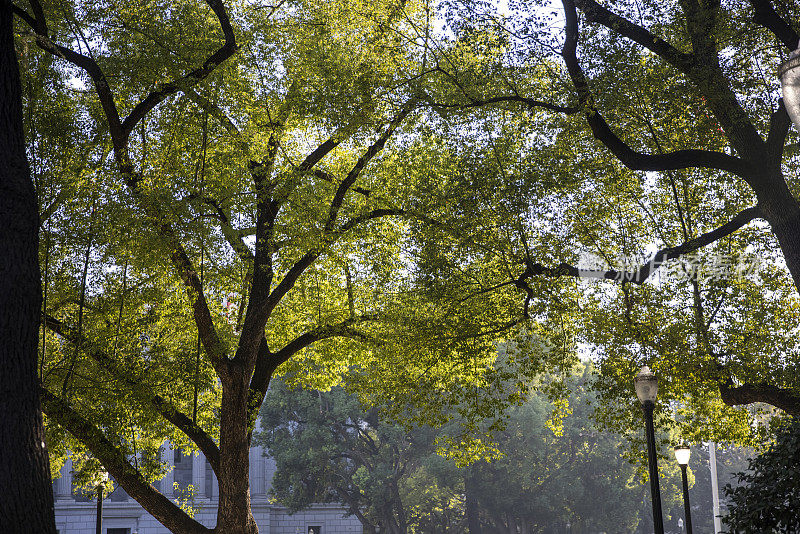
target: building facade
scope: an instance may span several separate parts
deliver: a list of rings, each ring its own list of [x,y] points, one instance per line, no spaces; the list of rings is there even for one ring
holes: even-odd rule
[[[363,528],[355,516],[346,517],[340,505],[318,504],[292,515],[283,507],[269,502],[268,493],[275,468],[274,459],[264,456],[262,447],[253,447],[250,451],[251,506],[261,534],[360,534]],[[174,499],[180,499],[189,485],[194,487],[193,505],[196,520],[209,527],[215,526],[218,501],[218,485],[215,476],[203,454],[187,455],[165,443],[161,450],[161,459],[172,467],[167,474],[157,485],[158,490]],[[68,459],[61,471],[61,477],[54,481],[54,492],[56,524],[59,534],[95,534],[97,505],[96,500],[76,492],[72,483],[72,463]],[[168,530],[118,487],[102,501],[103,534],[170,534]]]

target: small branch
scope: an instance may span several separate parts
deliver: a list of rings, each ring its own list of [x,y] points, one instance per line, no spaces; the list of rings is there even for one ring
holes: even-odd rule
[[[344,233],[367,221],[388,216],[398,216],[407,214],[406,210],[391,208],[379,208],[361,214],[348,220],[342,224],[337,233]]]
[[[235,140],[238,147],[247,157],[250,152],[250,147],[249,143],[245,142],[239,129],[220,107],[198,93],[191,88],[184,88],[182,91],[187,98],[216,119]]]
[[[414,99],[406,103],[398,115],[392,120],[378,140],[368,148],[338,187],[331,202],[327,219],[324,229],[325,237],[330,240],[336,235],[351,228],[360,221],[357,218],[347,222],[339,229],[334,229],[334,225],[346,194],[353,186],[360,173],[366,166],[383,148],[390,137],[411,111],[416,102]],[[322,248],[317,247],[305,253],[288,271],[269,296],[269,300],[272,306],[276,305],[293,286],[306,269],[317,259],[322,252]]]
[[[339,185],[330,206],[328,218],[325,225],[325,231],[328,232],[332,230],[345,196],[352,186],[362,171],[366,166],[376,155],[382,151],[386,143],[414,107],[416,100],[412,99],[406,103],[398,114],[389,124],[384,132],[367,150],[359,159],[342,182]]]
[[[330,183],[336,183],[336,178],[327,172],[319,169],[312,169],[310,172],[316,177]],[[372,191],[368,189],[357,186],[353,186],[351,190],[360,194],[365,197],[369,198],[372,193]]]
[[[452,108],[463,109],[475,107],[479,107],[496,103],[511,102],[521,103],[530,109],[540,108],[569,115],[580,112],[583,108],[576,106],[563,106],[516,95],[508,95],[504,96],[499,96],[486,99],[478,99],[467,96],[470,101],[468,104],[453,104],[431,103],[430,105],[435,108]]]
[[[213,217],[220,223],[220,228],[226,240],[242,261],[249,265],[254,261],[253,255],[249,248],[244,241],[244,237],[242,231],[233,227],[227,214],[216,199],[208,197],[201,197],[196,194],[190,194],[187,198],[191,200],[197,199],[214,209]]]

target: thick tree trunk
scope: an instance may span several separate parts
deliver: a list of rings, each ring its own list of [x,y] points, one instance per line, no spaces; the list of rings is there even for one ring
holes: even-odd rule
[[[772,231],[777,238],[788,268],[792,276],[796,289],[800,294],[800,205],[791,193],[783,177],[779,175],[776,179],[772,180],[760,191],[756,191],[764,218],[770,223]]]
[[[40,274],[38,256],[38,206],[25,152],[19,73],[13,39],[13,17],[9,0],[0,0],[0,370],[0,480],[0,533],[33,532],[47,534],[56,534],[52,489],[39,400],[37,368],[37,338],[41,300]]]
[[[251,500],[249,486],[249,461],[248,414],[247,405],[249,389],[249,375],[243,367],[232,362],[222,377],[222,389],[220,432],[220,467],[217,473],[220,493],[216,531],[228,534],[258,534],[258,528],[251,510]]]

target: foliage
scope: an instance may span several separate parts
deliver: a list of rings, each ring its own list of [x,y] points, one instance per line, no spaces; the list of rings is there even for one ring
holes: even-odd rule
[[[420,468],[420,461],[433,453],[433,432],[425,427],[408,433],[400,427],[381,423],[377,409],[363,410],[356,398],[338,387],[326,392],[288,389],[282,382],[275,381],[261,411],[261,423],[264,430],[255,438],[267,447],[277,463],[277,470],[272,482],[272,492],[276,499],[292,511],[300,510],[315,502],[340,502],[345,504],[351,514],[356,514],[367,529],[405,533],[408,521],[401,495],[401,482]]]
[[[448,22],[458,46],[472,46],[476,68],[442,67],[457,81],[428,95],[442,119],[437,128],[472,144],[478,160],[465,173],[464,182],[494,175],[525,192],[507,203],[494,202],[496,212],[508,210],[499,223],[501,237],[491,242],[506,249],[508,283],[529,287],[534,298],[553,292],[546,305],[552,317],[559,309],[566,316],[575,343],[585,347],[599,364],[600,423],[615,429],[632,429],[638,417],[636,402],[631,402],[631,378],[647,363],[662,379],[657,410],[660,426],[668,425],[693,441],[710,440],[755,445],[764,439],[764,428],[754,424],[765,412],[762,401],[792,413],[798,409],[798,289],[800,266],[793,265],[798,224],[795,137],[780,103],[777,79],[762,76],[773,71],[797,43],[795,6],[758,0],[695,5],[687,2],[616,2],[612,6],[583,1],[509,3],[507,13],[487,2],[445,1]],[[772,212],[760,210],[772,202],[787,206],[786,234]],[[771,156],[770,185],[756,172]],[[731,166],[705,160],[718,157]]]
[[[723,490],[729,500],[728,513],[723,519],[731,532],[751,533],[762,532],[797,532],[800,526],[800,490],[797,483],[800,460],[800,424],[795,419],[786,423],[776,436],[773,444],[765,451],[750,460],[747,471],[737,473],[738,486],[726,485]]]
[[[630,461],[622,437],[593,429],[591,418],[595,400],[591,391],[592,367],[586,364],[578,374],[570,373],[567,379],[569,414],[560,419],[560,433],[545,425],[563,407],[563,400],[551,401],[541,388],[531,388],[523,405],[511,409],[506,427],[494,435],[499,457],[460,466],[456,460],[433,453],[436,439],[458,430],[453,424],[435,430],[428,427],[408,429],[381,419],[377,408],[363,409],[355,397],[338,388],[325,392],[288,388],[276,382],[262,409],[262,432],[255,438],[266,445],[277,464],[272,493],[278,502],[296,511],[313,502],[342,501],[363,520],[368,530],[378,526],[391,532],[463,532],[471,528],[467,519],[471,506],[481,532],[545,532],[564,528],[568,522],[576,529],[602,529],[615,532],[645,532],[651,517],[649,487],[643,478],[644,452],[638,451],[635,464]],[[679,470],[671,457],[661,457],[660,468],[663,501],[668,525],[683,515]]]

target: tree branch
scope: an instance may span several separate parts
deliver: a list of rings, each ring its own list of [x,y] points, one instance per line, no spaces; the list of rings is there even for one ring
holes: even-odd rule
[[[640,285],[647,281],[650,275],[668,261],[699,249],[733,233],[755,218],[762,217],[761,209],[757,206],[743,210],[727,223],[720,227],[675,247],[669,247],[659,250],[647,264],[643,265],[634,271],[600,270],[586,270],[564,263],[554,268],[548,268],[527,259],[525,270],[515,282],[518,287],[526,288],[525,280],[533,276],[544,275],[554,277],[568,276],[582,278],[603,279],[634,283]]]
[[[431,102],[430,105],[435,108],[456,108],[461,109],[484,106],[496,103],[509,102],[515,102],[523,104],[530,109],[540,108],[569,115],[580,112],[582,108],[577,106],[563,106],[516,95],[507,95],[503,96],[499,96],[486,99],[478,99],[467,96],[470,101],[470,104],[446,104]]]
[[[785,141],[792,124],[785,107],[784,101],[781,97],[778,102],[778,109],[772,115],[770,119],[769,130],[766,146],[767,151],[769,155],[769,164],[778,171],[783,157]]]
[[[731,380],[719,386],[721,397],[724,403],[730,406],[735,406],[760,402],[768,404],[778,408],[795,417],[800,417],[800,395],[796,390],[788,388],[782,388],[770,383],[744,384],[740,386],[734,386]]]
[[[368,148],[338,187],[331,202],[327,219],[324,229],[325,237],[329,239],[335,234],[334,225],[346,193],[353,187],[354,183],[364,168],[383,148],[387,141],[411,111],[417,100],[412,99],[405,104],[398,115],[391,121],[382,135]],[[271,293],[269,299],[271,306],[275,306],[293,286],[302,274],[319,256],[322,252],[322,248],[314,248],[306,253],[292,266],[284,277]]]
[[[797,32],[793,29],[791,25],[777,14],[769,0],[749,0],[754,9],[753,20],[771,32],[791,51],[797,48],[799,39]]]
[[[213,532],[192,518],[178,506],[148,483],[139,471],[128,462],[124,453],[117,447],[94,425],[72,408],[68,403],[42,387],[40,394],[43,410],[49,417],[82,442],[103,465],[103,466],[125,490],[133,498],[155,518],[171,531],[204,534]]]
[[[208,459],[213,470],[217,473],[219,466],[219,448],[211,437],[200,427],[168,400],[152,391],[142,380],[137,377],[130,376],[122,366],[104,351],[95,348],[89,340],[57,319],[45,313],[42,317],[43,322],[48,329],[67,340],[90,357],[101,367],[114,377],[122,380],[131,388],[131,392],[149,405],[166,420],[174,425],[192,440]]]
[[[376,314],[351,317],[335,324],[323,325],[317,327],[296,337],[273,355],[273,357],[279,365],[286,361],[298,352],[318,341],[335,337],[345,337],[367,341],[374,341],[372,338],[365,334],[352,328],[355,325],[380,320]]]
[[[205,0],[216,16],[224,35],[224,44],[210,56],[206,60],[202,65],[181,77],[166,83],[157,85],[141,102],[137,104],[128,116],[122,123],[122,133],[126,139],[135,126],[146,114],[167,97],[186,88],[190,88],[204,79],[219,65],[234,54],[238,48],[228,15],[221,0]]]
[[[666,61],[681,72],[688,73],[695,61],[694,56],[680,51],[662,39],[654,35],[644,28],[635,24],[603,7],[593,0],[575,0],[575,4],[585,14],[587,22],[596,22],[646,48]]]
[[[186,97],[210,115],[214,117],[236,141],[237,144],[246,156],[250,154],[250,147],[249,143],[245,142],[239,129],[220,107],[198,93],[191,88],[184,88],[182,90]]]
[[[325,227],[326,233],[332,230],[345,196],[352,186],[364,168],[377,154],[381,152],[388,140],[399,126],[412,110],[416,102],[415,98],[405,103],[398,115],[391,121],[384,132],[367,150],[359,159],[342,182],[339,185],[330,206],[328,218]]]
[[[696,167],[728,171],[750,182],[754,174],[749,164],[742,159],[718,152],[701,150],[682,150],[664,154],[653,155],[636,152],[615,134],[595,107],[584,72],[578,62],[576,54],[578,34],[578,20],[573,0],[563,0],[566,22],[566,38],[562,53],[568,72],[579,95],[580,101],[584,108],[585,116],[595,138],[601,141],[624,165],[633,170],[660,171],[682,169]]]
[[[215,213],[214,218],[219,221],[222,233],[228,243],[237,254],[242,261],[249,265],[254,261],[254,256],[244,241],[244,237],[241,230],[234,228],[230,221],[231,220],[218,201],[210,197],[201,197],[196,194],[191,194],[186,198],[193,199],[197,199],[204,204],[212,207]]]

